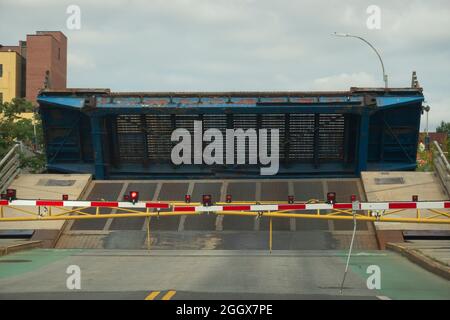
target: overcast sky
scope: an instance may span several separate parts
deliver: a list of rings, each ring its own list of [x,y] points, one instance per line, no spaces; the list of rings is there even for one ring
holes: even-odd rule
[[[430,108],[430,127],[434,128],[441,120],[450,121],[450,0],[412,1],[372,1],[226,0],[113,0],[105,1],[79,0],[0,0],[0,44],[13,45],[28,34],[39,30],[61,30],[68,36],[68,87],[85,87],[110,88],[115,91],[147,91],[300,90],[348,90],[350,86],[383,86],[381,68],[376,56],[368,46],[356,39],[330,36],[334,31],[351,33],[365,37],[378,48],[383,58],[391,87],[410,87],[411,71],[416,70]],[[68,30],[66,23],[69,16],[66,12],[68,6],[75,4],[81,8],[81,30]],[[366,11],[369,5],[377,5],[381,10],[381,29],[369,29],[366,24],[369,15]]]

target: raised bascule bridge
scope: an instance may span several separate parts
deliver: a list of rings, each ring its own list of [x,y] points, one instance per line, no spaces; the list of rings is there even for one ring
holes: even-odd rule
[[[106,89],[77,89],[58,91],[43,91],[38,98],[43,124],[49,171],[66,173],[92,173],[96,179],[100,179],[245,178],[256,178],[260,176],[259,166],[244,164],[187,165],[175,166],[171,160],[171,151],[175,143],[171,141],[171,134],[175,129],[184,128],[194,135],[194,121],[202,121],[202,130],[217,129],[225,135],[227,129],[279,129],[279,155],[280,167],[276,178],[333,177],[357,177],[363,171],[415,170],[416,164],[416,155],[422,106],[424,99],[421,88],[384,89],[370,88],[352,88],[348,91],[336,92],[206,92],[187,93],[171,92],[114,93]],[[258,147],[248,146],[248,140],[245,147],[235,144],[235,158],[238,153],[247,152],[249,157],[258,153]]]
[[[441,194],[435,180],[428,182],[428,191],[437,189],[438,196],[428,196],[417,189],[416,160],[423,96],[421,88],[352,88],[347,92],[168,92],[116,93],[106,89],[43,90],[38,97],[39,109],[43,124],[48,171],[63,174],[67,181],[78,174],[90,174],[93,178],[80,192],[48,202],[42,196],[40,202],[10,203],[4,205],[25,205],[43,208],[36,219],[66,221],[57,227],[52,245],[58,248],[87,248],[158,249],[298,249],[347,249],[351,239],[354,215],[357,221],[356,247],[366,249],[384,248],[386,242],[403,238],[401,228],[383,233],[375,227],[375,223],[446,223],[447,195]],[[249,138],[233,144],[231,161],[218,164],[196,163],[196,158],[209,144],[203,140],[195,147],[195,136],[206,134],[211,128],[226,137],[229,130],[279,130],[279,169],[275,175],[260,175],[261,164],[250,164],[250,159],[260,157],[261,147],[259,135],[254,145]],[[172,132],[179,128],[192,137],[191,164],[175,165],[170,154],[178,141],[171,141]],[[63,182],[51,177],[38,181],[41,186],[55,187]],[[223,138],[223,149],[230,153],[229,144]],[[392,188],[404,188],[405,192],[396,195]],[[17,202],[25,198],[18,189]],[[245,161],[241,164],[236,161],[242,154]],[[406,217],[395,214],[410,210]],[[357,200],[359,207],[352,206]],[[13,217],[8,222],[20,219]]]

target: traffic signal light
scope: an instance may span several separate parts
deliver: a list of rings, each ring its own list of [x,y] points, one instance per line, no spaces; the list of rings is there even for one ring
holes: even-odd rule
[[[129,194],[130,200],[134,205],[137,201],[138,203],[139,197],[139,192],[135,191],[130,191],[130,196]]]
[[[203,206],[211,206],[212,204],[212,199],[211,195],[203,195],[202,198],[202,202]]]
[[[288,197],[288,202],[289,204],[293,204],[294,202],[294,196],[290,195]]]
[[[7,189],[6,192],[6,197],[9,201],[16,200],[16,190],[14,189]]]
[[[69,200],[69,196],[67,194],[63,194],[62,196],[62,200],[64,201],[68,201]]]
[[[412,198],[413,203],[414,202],[418,202],[419,200],[418,195],[413,195]]]
[[[357,199],[356,195],[351,195],[350,200],[352,203],[356,201],[357,201]]]
[[[191,195],[187,194],[185,196],[185,203],[190,203],[191,201]]]
[[[336,193],[334,192],[328,192],[327,195],[327,203],[330,204],[334,204],[336,201]]]
[[[231,203],[232,201],[232,195],[228,194],[226,196],[226,203]]]

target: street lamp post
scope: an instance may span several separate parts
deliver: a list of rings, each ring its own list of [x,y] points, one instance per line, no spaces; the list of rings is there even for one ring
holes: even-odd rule
[[[384,64],[380,54],[379,53],[373,45],[363,38],[359,36],[349,34],[341,33],[334,32],[334,35],[340,37],[349,37],[356,38],[364,42],[371,47],[378,57],[380,61],[382,69],[383,75],[383,80],[385,84],[385,88],[388,88],[388,77],[386,73],[385,72]]]

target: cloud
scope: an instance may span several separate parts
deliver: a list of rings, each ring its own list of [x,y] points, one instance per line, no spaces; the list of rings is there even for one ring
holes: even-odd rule
[[[430,123],[436,124],[442,119],[450,119],[447,97],[450,90],[448,79],[450,72],[450,3],[446,0],[422,1],[401,0],[397,1],[378,0],[375,4],[381,8],[381,30],[370,30],[366,28],[367,7],[375,3],[366,0],[303,0],[218,0],[113,0],[107,1],[73,0],[0,0],[0,20],[5,28],[0,28],[0,44],[14,44],[36,30],[61,30],[68,36],[69,64],[68,84],[75,87],[108,87],[114,90],[155,91],[192,90],[212,91],[223,90],[347,90],[352,86],[383,86],[379,60],[367,45],[357,39],[337,38],[330,35],[335,31],[357,34],[369,40],[381,52],[389,78],[389,84],[394,87],[406,87],[410,85],[411,71],[416,70],[428,101],[433,102]],[[66,28],[67,5],[76,4],[81,8],[82,30],[73,31]]]
[[[68,65],[70,69],[76,69],[91,70],[96,67],[96,65],[94,61],[90,56],[86,56],[85,54],[81,53],[75,54],[77,53],[68,53]]]
[[[320,78],[313,80],[313,88],[316,90],[347,90],[351,87],[382,87],[383,83],[374,79],[373,75],[363,72],[359,72],[350,74],[344,73],[338,75],[334,75]]]
[[[387,10],[385,22],[383,26],[387,29],[387,33],[392,41],[399,40],[404,45],[408,44],[412,46],[416,43],[420,43],[422,47],[427,44],[431,44],[444,39],[450,40],[450,30],[449,26],[450,8],[448,1],[441,1],[437,0],[432,3],[416,1],[413,1],[405,6],[400,10]]]

